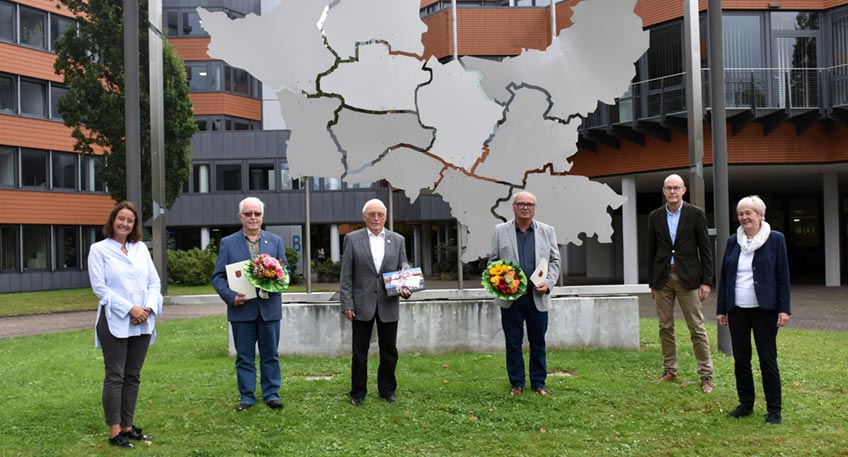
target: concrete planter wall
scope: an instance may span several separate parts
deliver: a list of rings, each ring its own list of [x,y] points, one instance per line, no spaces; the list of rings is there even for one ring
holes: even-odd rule
[[[497,352],[504,349],[499,309],[483,289],[464,290],[427,290],[416,293],[411,300],[402,301],[398,335],[398,347],[401,352],[420,352],[435,353],[464,350]],[[546,341],[549,348],[612,348],[637,350],[639,346],[638,298],[625,294],[646,293],[647,286],[625,286],[587,286],[555,288]],[[342,316],[336,295],[329,293],[308,294],[284,294],[283,314],[281,325],[280,354],[287,355],[334,356],[351,354],[351,324]],[[175,297],[172,301],[221,303],[217,296]],[[235,353],[230,331],[229,352],[232,357]],[[376,351],[376,344],[371,348]]]

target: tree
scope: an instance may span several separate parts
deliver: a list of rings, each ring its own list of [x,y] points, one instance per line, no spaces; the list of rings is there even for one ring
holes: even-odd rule
[[[123,39],[123,9],[121,0],[59,0],[63,5],[77,15],[79,30],[69,29],[57,44],[57,57],[53,68],[64,78],[68,91],[58,102],[58,108],[66,125],[73,128],[72,136],[76,139],[75,150],[82,153],[93,153],[96,146],[106,151],[106,163],[100,172],[111,196],[118,201],[126,199],[124,88]],[[166,197],[165,206],[171,208],[190,174],[191,160],[190,139],[197,131],[190,99],[184,64],[172,45],[165,42],[163,51],[164,83]],[[149,83],[147,2],[139,2],[139,31],[141,148],[143,217],[152,215],[149,112]]]

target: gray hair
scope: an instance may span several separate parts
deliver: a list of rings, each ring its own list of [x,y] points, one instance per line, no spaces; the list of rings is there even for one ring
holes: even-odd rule
[[[370,200],[365,203],[362,209],[362,215],[366,214],[367,207],[372,204],[377,204],[382,208],[384,212],[388,212],[387,208],[383,202],[379,199],[374,198]]]
[[[761,215],[765,215],[766,206],[762,199],[757,195],[752,195],[743,198],[738,202],[737,207],[737,212],[745,208],[749,208],[756,212],[757,214]]]
[[[520,190],[514,194],[511,200],[511,203],[514,204],[517,197],[518,196],[522,194],[526,194],[532,197],[534,202],[536,202],[536,196],[532,193],[528,191],[524,190]]]
[[[242,213],[244,209],[245,204],[250,203],[254,203],[259,204],[262,212],[264,213],[264,206],[265,208],[264,202],[263,202],[259,199],[255,197],[247,197],[240,201],[239,206],[239,213]]]

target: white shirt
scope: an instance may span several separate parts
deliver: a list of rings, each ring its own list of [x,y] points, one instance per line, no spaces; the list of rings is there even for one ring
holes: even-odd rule
[[[748,253],[740,252],[737,268],[736,282],[735,287],[735,305],[741,308],[755,308],[759,307],[755,292],[752,263],[755,252]]]
[[[110,333],[117,338],[124,338],[146,334],[151,334],[151,345],[155,340],[155,316],[162,313],[162,300],[159,277],[145,244],[140,242],[134,243],[126,243],[127,255],[121,251],[121,244],[110,237],[91,245],[88,257],[88,268],[91,286],[94,293],[99,299],[97,314],[97,322],[104,307]],[[140,324],[131,324],[130,309],[134,306],[146,307],[152,310],[147,321]],[[100,343],[95,332],[95,344],[99,349]]]
[[[379,273],[382,265],[385,253],[386,233],[384,228],[379,235],[375,235],[369,229],[368,231],[370,247],[372,255],[372,259],[374,263],[376,271]]]

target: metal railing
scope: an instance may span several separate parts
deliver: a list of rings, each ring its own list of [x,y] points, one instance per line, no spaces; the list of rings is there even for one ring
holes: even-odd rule
[[[786,109],[799,110],[824,110],[836,107],[848,107],[848,64],[825,68],[788,69],[766,68],[731,68],[725,70],[725,104],[727,110],[759,110],[763,112]],[[635,120],[656,120],[668,116],[685,116],[687,111],[685,73],[672,75],[631,84],[626,93],[617,99],[614,105],[599,104],[599,108],[586,117],[585,125],[588,129],[631,122]],[[702,82],[703,104],[705,109],[710,107],[709,75],[710,69],[702,69]]]

